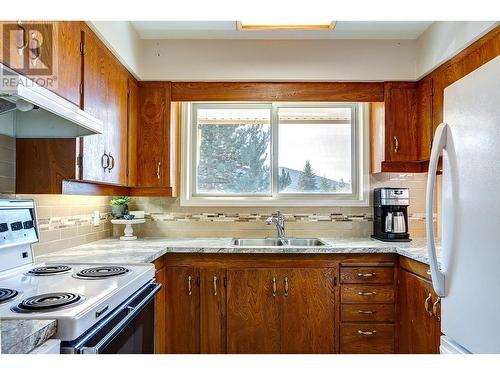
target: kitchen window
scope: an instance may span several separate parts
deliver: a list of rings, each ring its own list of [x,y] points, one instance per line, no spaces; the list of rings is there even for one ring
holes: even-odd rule
[[[330,205],[367,205],[367,138],[366,127],[367,105],[362,103],[184,103],[182,109],[182,135],[183,143],[181,204],[195,206],[307,206]]]

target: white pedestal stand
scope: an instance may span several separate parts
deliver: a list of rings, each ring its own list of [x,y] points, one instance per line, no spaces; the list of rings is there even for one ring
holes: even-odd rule
[[[145,219],[143,218],[141,219],[133,219],[129,220],[123,219],[112,219],[111,222],[113,224],[124,224],[125,226],[124,232],[124,236],[120,236],[120,240],[128,241],[137,239],[137,237],[133,235],[133,230],[132,225],[145,223]]]

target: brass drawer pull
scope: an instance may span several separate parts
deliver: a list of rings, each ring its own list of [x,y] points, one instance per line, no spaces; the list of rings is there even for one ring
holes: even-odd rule
[[[375,335],[377,331],[375,330],[370,331],[366,331],[358,330],[358,334],[364,336],[371,336]]]
[[[375,292],[358,292],[358,295],[363,296],[372,296],[378,294]]]
[[[377,274],[373,272],[371,273],[358,273],[357,276],[362,278],[375,277],[376,275]]]
[[[188,276],[188,295],[191,296],[192,294],[192,276]]]
[[[358,314],[375,314],[376,312],[377,311],[369,310],[358,310]]]
[[[217,276],[213,276],[213,286],[214,296],[217,296]]]
[[[160,170],[161,164],[161,162],[157,162],[156,169],[156,175],[158,180],[160,180],[161,176]]]
[[[277,289],[276,284],[276,277],[273,277],[272,280],[272,296],[275,297],[276,297],[276,293]]]
[[[433,314],[432,310],[430,309],[430,305],[432,296],[430,292],[424,302],[424,307],[426,311],[429,315],[430,316],[434,315]]]
[[[395,135],[394,138],[394,151],[396,154],[399,150],[399,142],[397,137]]]
[[[285,276],[284,279],[284,296],[287,297],[288,297],[289,291],[289,286],[288,277]]]

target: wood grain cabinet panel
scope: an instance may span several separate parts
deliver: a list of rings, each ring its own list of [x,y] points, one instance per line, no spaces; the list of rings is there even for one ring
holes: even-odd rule
[[[386,133],[386,157],[388,161],[416,161],[418,156],[418,140],[417,136],[418,120],[418,94],[417,85],[408,83],[403,84],[391,83],[386,83],[386,101],[386,118],[388,121],[388,130]]]
[[[139,127],[137,143],[137,186],[144,187],[166,187],[170,186],[170,172],[169,168],[170,150],[170,83],[149,83],[147,84],[141,84],[139,90]]]
[[[400,270],[398,278],[398,353],[423,354],[430,354],[439,353],[440,324],[439,307],[439,301],[433,290],[431,282],[423,278],[405,270]]]
[[[351,285],[345,284],[341,286],[341,303],[394,303],[394,298],[395,294],[393,285]]]
[[[395,316],[395,308],[394,304],[341,304],[341,322],[394,322]]]
[[[226,270],[222,269],[200,269],[200,349],[201,353],[214,354],[222,354],[227,352],[226,337]]]
[[[200,294],[199,281],[199,270],[192,267],[166,267],[166,330],[168,333],[166,343],[166,353],[191,354],[200,353],[199,334],[200,327],[199,320],[199,298]]]
[[[156,297],[155,306],[155,331],[156,335],[155,344],[155,353],[160,354],[166,353],[166,342],[168,333],[166,329],[166,297],[167,295],[166,290],[167,284],[166,275],[166,268],[162,266],[158,267],[158,265],[156,269],[155,276],[156,282],[162,284],[162,287],[158,293]]]
[[[394,281],[394,267],[341,267],[340,280],[342,284],[357,284],[361,283],[365,284],[369,284],[373,283],[377,284],[381,283],[384,284],[390,283],[391,285]]]
[[[342,323],[340,326],[340,354],[389,354],[394,353],[394,324],[359,323]]]
[[[273,269],[230,269],[227,274],[228,279],[227,296],[227,353],[281,353],[280,302],[280,298],[278,294],[278,272]],[[274,293],[274,285],[276,285]]]
[[[294,269],[281,270],[282,279],[280,284],[283,288],[280,292],[282,300],[282,317],[281,352],[302,354],[309,353],[335,353],[335,305],[334,282],[335,270],[327,268],[322,269],[310,268],[298,268]]]

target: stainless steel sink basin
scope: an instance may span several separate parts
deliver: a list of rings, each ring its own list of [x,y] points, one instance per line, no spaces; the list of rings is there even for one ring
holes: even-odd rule
[[[238,246],[282,246],[282,243],[280,239],[276,238],[235,238],[237,239],[233,239],[233,245]]]
[[[322,241],[320,239],[314,238],[288,238],[290,239],[286,239],[286,244],[289,246],[302,246],[306,247],[317,246],[325,246],[326,244]]]
[[[302,247],[310,247],[325,246],[325,243],[319,239],[315,238],[287,238],[283,241],[277,238],[235,238],[232,243],[236,246],[251,246],[256,247],[279,246]]]

